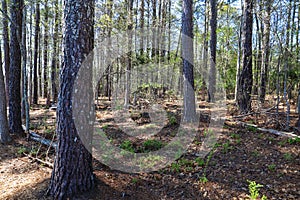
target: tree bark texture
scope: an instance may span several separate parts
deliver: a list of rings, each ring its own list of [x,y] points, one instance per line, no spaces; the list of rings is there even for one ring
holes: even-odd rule
[[[73,195],[90,190],[94,185],[94,178],[92,170],[92,156],[88,150],[84,145],[82,138],[79,138],[78,131],[74,123],[73,114],[73,92],[76,77],[81,66],[85,58],[91,51],[94,45],[94,8],[95,4],[94,0],[64,0],[65,9],[64,10],[65,21],[64,40],[64,62],[60,78],[61,80],[57,111],[57,124],[58,146],[57,152],[48,193],[56,199],[63,199],[72,198]],[[90,137],[88,133],[86,137]]]

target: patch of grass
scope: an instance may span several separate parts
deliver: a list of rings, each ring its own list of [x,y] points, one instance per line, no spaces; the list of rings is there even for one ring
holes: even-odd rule
[[[222,145],[223,149],[222,150],[223,153],[228,153],[229,151],[229,150],[233,149],[232,145],[231,147],[229,141],[228,141]]]
[[[251,155],[254,157],[258,157],[260,154],[260,152],[256,150],[255,150],[251,152]]]
[[[171,168],[173,172],[179,172],[180,171],[180,167],[181,167],[179,163],[177,162],[175,162],[171,164]]]
[[[291,153],[285,153],[284,155],[284,159],[290,161],[294,158],[293,157]]]
[[[200,182],[203,183],[207,183],[208,181],[207,177],[205,176],[203,176],[199,178]]]
[[[288,143],[292,145],[300,144],[300,138],[296,137],[298,138],[290,138],[288,139]]]
[[[249,185],[248,186],[250,195],[248,195],[251,200],[257,200],[260,195],[259,192],[260,188],[264,187],[262,186],[264,185],[258,184],[254,181],[250,181],[248,180]],[[261,199],[263,200],[267,200],[267,198],[264,194]]]
[[[271,164],[269,165],[268,166],[268,170],[273,172],[274,170],[275,172],[276,166],[275,164]]]
[[[136,178],[134,178],[130,181],[134,184],[138,183],[138,179]]]
[[[126,140],[120,145],[120,149],[121,148],[128,151],[132,153],[134,153],[135,150],[134,150],[132,142],[128,140]]]
[[[23,147],[19,147],[17,153],[21,155],[23,155],[23,153],[27,153],[28,152],[27,148]]]
[[[176,125],[177,124],[177,120],[175,116],[173,115],[168,115],[169,123],[171,125]]]
[[[105,131],[108,129],[109,125],[106,124],[102,126],[102,130]]]
[[[147,152],[154,151],[161,149],[161,148],[163,145],[163,143],[161,141],[157,140],[146,140],[143,144],[143,152]]]
[[[199,157],[195,159],[195,161],[198,165],[199,166],[203,167],[205,165],[205,161],[201,158]]]
[[[233,133],[229,136],[233,139],[240,139],[242,137],[238,134]]]
[[[258,129],[256,128],[258,127],[248,126],[247,125],[247,130],[252,132],[256,133]]]

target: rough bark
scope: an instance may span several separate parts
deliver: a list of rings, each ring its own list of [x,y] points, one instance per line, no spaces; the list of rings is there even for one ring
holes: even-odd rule
[[[195,100],[194,85],[194,81],[193,62],[194,58],[193,37],[193,0],[184,0],[183,3],[182,26],[182,45],[183,67],[183,82],[184,102],[183,121],[190,122],[195,120],[196,112]]]
[[[91,142],[91,133],[87,133],[84,138],[89,141],[83,140],[83,137],[79,137],[78,130],[75,125],[73,113],[73,106],[76,107],[73,101],[73,91],[77,74],[85,58],[91,51],[94,45],[94,12],[95,0],[64,0],[64,13],[65,19],[64,42],[64,62],[60,78],[61,80],[57,111],[57,126],[58,144],[54,166],[48,191],[48,194],[54,197],[54,199],[66,199],[71,198],[76,194],[90,190],[94,185],[94,177],[92,171],[92,157],[88,149],[91,150],[89,146],[85,147],[84,142]],[[85,87],[85,81],[82,86]],[[86,81],[90,80],[82,80]]]
[[[6,95],[0,95],[0,142],[4,144],[5,144],[11,141],[11,138],[9,134],[9,128],[7,118],[7,108]],[[0,62],[0,90],[2,94],[5,93],[5,85],[3,72],[2,67],[2,62]],[[2,61],[2,52],[0,47],[0,61]]]
[[[241,113],[246,113],[250,111],[251,109],[251,93],[253,81],[252,72],[252,39],[253,17],[253,1],[251,0],[244,0],[244,18],[243,22],[242,43],[242,70],[238,81],[237,102],[239,109]]]
[[[53,103],[57,102],[57,98],[58,96],[56,80],[57,74],[58,52],[58,37],[59,25],[58,0],[55,0],[55,13],[54,26],[53,45],[53,49],[51,65],[51,81],[52,99],[52,103]]]
[[[4,61],[5,67],[4,65],[5,73],[6,93],[6,99],[8,103],[9,95],[9,72],[10,62],[10,58],[9,53],[10,55],[9,40],[8,22],[8,21],[7,17],[4,16],[2,20],[3,28],[3,36],[4,54]],[[7,0],[2,0],[2,10],[4,14],[4,15],[8,16],[7,13]]]
[[[11,31],[10,32],[10,61],[9,84],[9,119],[10,131],[15,134],[20,134],[24,133],[22,128],[21,113],[21,59],[21,49],[20,49],[22,30],[22,20],[23,16],[22,12],[24,4],[24,0],[12,0],[11,3],[11,10],[10,8],[11,18],[12,22],[10,26]]]
[[[48,81],[49,83],[48,76],[48,46],[49,34],[48,36],[49,28],[49,24],[48,26],[49,20],[49,13],[48,0],[45,0],[44,3],[45,8],[44,23],[44,53],[43,51],[44,57],[43,55],[44,63],[44,95],[43,93],[44,98],[47,98],[46,103],[49,108],[50,105],[50,95],[48,89]]]
[[[214,102],[215,101],[216,81],[216,56],[217,36],[217,31],[216,33],[217,27],[217,0],[210,0],[211,7],[211,11],[210,28],[211,29],[210,36],[210,60],[209,79],[209,93],[208,91],[209,96],[209,100],[210,102]]]
[[[271,7],[273,0],[269,0],[265,2],[265,7],[263,15],[263,25],[264,27],[263,34],[262,61],[261,73],[260,86],[260,94],[259,92],[260,101],[263,103],[265,99],[266,93],[266,88],[268,77],[269,60],[270,52],[270,23]]]
[[[36,2],[36,8],[35,31],[34,48],[34,56],[33,73],[33,104],[38,104],[38,67],[38,62],[39,42],[39,38],[40,26],[39,28],[40,20],[40,4],[38,0]]]

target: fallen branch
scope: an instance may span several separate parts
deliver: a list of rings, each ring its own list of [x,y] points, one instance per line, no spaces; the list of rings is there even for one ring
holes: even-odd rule
[[[57,143],[47,139],[41,136],[36,133],[32,132],[29,132],[28,135],[28,139],[30,139],[38,142],[47,146],[52,147],[56,150],[57,148]],[[25,126],[23,125],[22,126],[22,127],[25,131]]]
[[[266,132],[280,136],[282,136],[292,138],[300,138],[300,136],[299,136],[295,134],[293,133],[295,132],[288,132],[280,131],[272,129],[261,128],[256,125],[252,124],[244,123],[246,122],[236,121],[235,122],[229,121],[225,121],[225,124],[229,126],[233,126],[248,127],[253,127],[260,131],[265,132]]]
[[[45,144],[44,145],[53,147],[56,151],[57,148],[57,143],[54,142],[44,138],[44,137],[41,136],[33,132],[30,132],[28,138],[41,143],[41,144]]]
[[[48,162],[35,157],[32,157],[31,155],[24,153],[22,153],[30,159],[34,161],[36,161],[45,165],[51,168],[53,168],[54,164],[53,166],[53,163]]]

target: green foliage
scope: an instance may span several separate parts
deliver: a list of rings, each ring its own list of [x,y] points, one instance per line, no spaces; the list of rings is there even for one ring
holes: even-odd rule
[[[199,157],[195,159],[195,162],[199,165],[197,166],[202,166],[202,168],[205,164],[205,162],[201,157],[200,159]]]
[[[264,185],[258,184],[254,181],[251,181],[247,180],[249,184],[248,186],[250,195],[249,196],[251,200],[258,200],[256,199],[260,196],[259,192],[260,188],[264,187],[262,186]],[[266,200],[267,198],[264,194],[262,198],[263,199],[265,199]]]
[[[247,130],[255,133],[255,131],[256,133],[258,129],[256,128],[258,127],[249,126],[247,126]]]
[[[276,166],[275,164],[270,164],[269,166],[268,164],[268,169],[273,172],[274,170],[275,172]]]
[[[27,148],[23,147],[19,147],[18,152],[17,153],[21,155],[27,152],[28,152]]]
[[[109,125],[106,124],[102,126],[102,130],[105,131],[108,129]]]
[[[230,142],[228,141],[222,145],[223,147],[222,152],[224,153],[228,153],[229,150],[234,149],[232,148],[234,147],[230,146]]]
[[[157,140],[146,140],[143,144],[143,151],[146,152],[155,151],[161,149],[161,148],[163,145],[163,143],[161,141]]]
[[[177,124],[177,120],[175,116],[173,115],[169,115],[168,118],[169,120],[169,124],[172,125],[176,125]]]
[[[173,172],[179,172],[180,168],[181,167],[179,163],[175,162],[171,164],[171,168]]]
[[[296,138],[290,138],[288,139],[288,143],[292,145],[300,144],[300,138],[298,137]]]
[[[292,154],[288,153],[285,153],[284,156],[285,160],[291,161],[293,158]]]
[[[120,149],[121,148],[130,152],[133,153],[136,151],[134,150],[132,142],[128,140],[126,140],[120,145]]]

